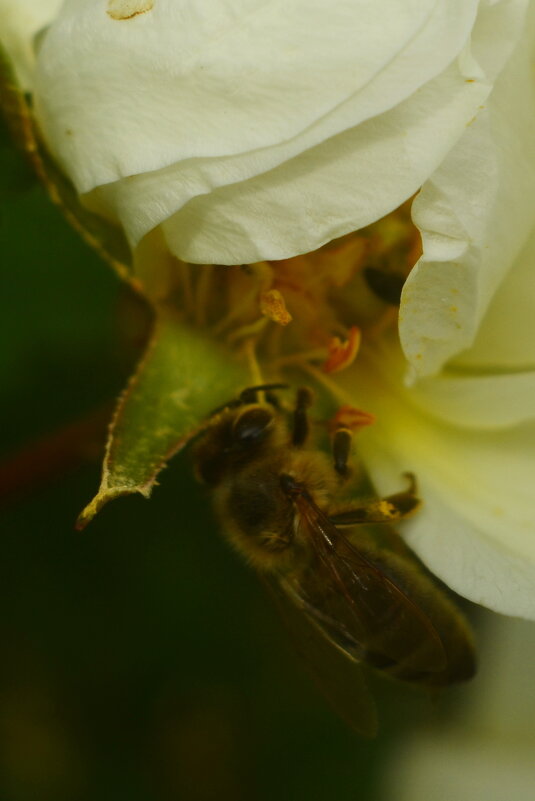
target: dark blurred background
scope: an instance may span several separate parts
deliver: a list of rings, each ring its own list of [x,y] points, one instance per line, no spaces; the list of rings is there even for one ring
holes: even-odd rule
[[[284,630],[255,576],[221,540],[202,490],[193,480],[187,452],[178,456],[162,476],[150,502],[136,496],[111,503],[82,534],[74,531],[75,518],[99,484],[99,432],[104,409],[123,387],[143,343],[147,315],[110,271],[64,221],[3,133],[0,151],[1,190],[0,259],[2,335],[0,339],[3,491],[0,542],[0,798],[4,801],[176,801],[220,801],[373,800],[384,756],[410,724],[401,721],[440,715],[427,701],[383,687],[381,699],[383,727],[378,741],[359,740],[329,709],[294,656]],[[80,420],[91,432],[80,459],[67,452],[58,431],[71,424],[66,441],[80,431]]]

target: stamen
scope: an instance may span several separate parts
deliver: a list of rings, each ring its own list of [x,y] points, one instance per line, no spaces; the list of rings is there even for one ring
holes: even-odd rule
[[[211,280],[213,275],[214,265],[198,265],[197,270],[197,283],[195,289],[195,316],[196,324],[200,327],[204,326],[206,322],[206,315],[211,287]]]
[[[229,346],[233,346],[241,340],[246,339],[257,339],[263,331],[268,323],[268,319],[264,317],[261,317],[249,325],[245,325],[238,329],[231,332],[226,339]]]
[[[256,343],[254,339],[248,339],[244,345],[244,349],[252,379],[252,385],[259,386],[264,384],[262,373],[256,355]],[[259,399],[261,403],[265,402],[264,393],[261,391]]]
[[[376,421],[376,417],[372,414],[363,410],[347,405],[340,407],[329,424],[330,429],[335,431],[340,428],[346,428],[353,432],[358,431],[366,426],[371,425]]]
[[[347,341],[341,341],[339,337],[333,337],[328,345],[329,355],[322,368],[324,372],[329,373],[339,372],[352,364],[359,350],[361,339],[361,330],[354,325],[350,330]]]
[[[332,379],[330,375],[326,374],[309,363],[305,362],[300,364],[300,368],[311,376],[315,381],[326,389],[332,397],[337,399],[342,404],[351,405],[352,398],[349,392],[339,385],[339,383]]]
[[[284,326],[291,322],[292,318],[286,307],[285,301],[280,291],[276,289],[271,289],[260,294],[260,312],[269,319],[278,324]]]
[[[302,366],[307,363],[325,361],[326,355],[326,348],[317,348],[304,351],[296,352],[276,359],[273,364],[275,370],[279,370],[286,367],[294,365]]]
[[[194,307],[194,297],[191,273],[191,268],[190,264],[183,262],[179,262],[178,271],[179,278],[181,285],[184,300],[183,300],[185,311],[191,313]]]

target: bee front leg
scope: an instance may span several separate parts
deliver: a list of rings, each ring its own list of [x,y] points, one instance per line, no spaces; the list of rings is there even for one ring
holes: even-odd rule
[[[308,409],[312,403],[313,399],[312,392],[306,388],[301,388],[297,390],[296,403],[293,415],[292,438],[292,444],[297,447],[302,446],[308,437],[309,429]]]
[[[329,515],[329,519],[337,526],[373,523],[392,523],[410,517],[417,511],[421,504],[417,494],[417,483],[414,474],[406,472],[405,476],[409,479],[409,487],[404,491],[383,498],[373,499],[361,506],[354,507],[333,515]]]
[[[336,428],[332,441],[332,453],[335,471],[341,478],[345,479],[349,477],[350,473],[349,461],[350,457],[353,437],[353,433],[350,428],[341,425]]]
[[[409,484],[408,488],[403,491],[386,497],[382,500],[391,504],[396,510],[400,518],[410,517],[420,507],[422,502],[418,496],[418,486],[416,476],[411,472],[407,472],[402,475],[408,480]]]

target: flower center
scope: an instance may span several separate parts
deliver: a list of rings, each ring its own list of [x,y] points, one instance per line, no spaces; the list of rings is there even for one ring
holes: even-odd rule
[[[327,372],[336,372],[350,365],[357,355],[361,341],[367,342],[397,323],[400,294],[405,280],[421,253],[420,235],[410,219],[410,204],[406,204],[368,227],[334,241],[313,252],[288,259],[230,267],[217,265],[180,265],[180,304],[190,321],[208,328],[209,332],[233,350],[251,346],[267,375],[276,374],[285,366],[311,364]]]

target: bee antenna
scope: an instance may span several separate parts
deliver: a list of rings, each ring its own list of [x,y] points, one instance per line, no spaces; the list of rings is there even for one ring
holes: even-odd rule
[[[244,404],[252,403],[256,402],[258,392],[270,392],[274,390],[284,389],[288,389],[288,385],[283,383],[272,383],[270,384],[266,384],[258,385],[244,389],[240,394],[238,400]]]
[[[289,389],[288,385],[283,383],[273,383],[269,384],[258,385],[244,389],[237,397],[217,407],[210,412],[209,417],[212,417],[221,412],[228,409],[235,409],[243,405],[257,402],[257,393],[264,392],[268,393],[267,399],[273,406],[277,406],[277,401],[275,396],[270,394],[272,390]]]

